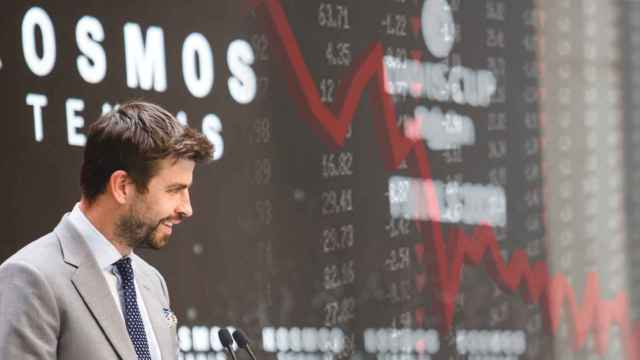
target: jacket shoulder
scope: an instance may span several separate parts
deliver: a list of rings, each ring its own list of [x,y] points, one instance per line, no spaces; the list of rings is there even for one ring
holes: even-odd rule
[[[3,262],[0,266],[0,269],[14,263],[20,263],[27,264],[35,268],[44,273],[52,267],[58,266],[63,263],[62,251],[57,237],[53,231],[33,241],[22,248]]]

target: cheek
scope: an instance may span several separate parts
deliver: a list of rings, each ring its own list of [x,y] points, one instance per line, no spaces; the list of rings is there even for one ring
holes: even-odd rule
[[[159,222],[162,218],[167,216],[158,205],[162,203],[157,196],[152,196],[154,197],[148,195],[141,199],[135,206],[135,211],[138,217],[142,219],[146,224],[154,225]]]
[[[154,197],[148,205],[149,214],[153,214],[156,219],[163,219],[169,217],[173,215],[177,198],[175,195],[169,194],[165,194]]]

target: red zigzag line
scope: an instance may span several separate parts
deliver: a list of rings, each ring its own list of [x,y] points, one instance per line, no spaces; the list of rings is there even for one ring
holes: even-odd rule
[[[596,349],[601,355],[607,351],[609,330],[615,323],[620,327],[626,359],[637,360],[639,356],[637,339],[640,335],[640,322],[631,325],[629,310],[629,301],[625,292],[620,292],[611,299],[601,299],[597,272],[588,273],[582,301],[578,300],[570,283],[562,273],[550,277],[547,265],[541,261],[530,264],[526,251],[518,250],[513,252],[508,263],[502,257],[494,234],[488,226],[477,226],[470,236],[461,230],[451,230],[448,249],[444,242],[441,228],[437,222],[431,222],[432,234],[425,234],[425,242],[433,251],[435,266],[432,276],[433,283],[439,295],[436,301],[444,317],[443,331],[447,332],[452,328],[455,300],[459,292],[461,271],[464,263],[478,265],[481,261],[498,284],[509,292],[521,294],[525,301],[544,305],[546,321],[553,335],[557,332],[562,310],[568,311],[572,325],[573,345],[575,350],[582,349],[592,329],[595,334]],[[397,126],[396,113],[392,99],[385,91],[385,74],[382,43],[374,43],[343,84],[343,95],[339,103],[337,116],[322,102],[315,83],[305,62],[282,6],[278,0],[263,0],[287,59],[293,71],[294,79],[312,119],[319,122],[319,127],[337,146],[343,146],[349,125],[353,120],[360,98],[371,79],[378,80],[374,83],[380,102],[380,113],[382,118],[378,127],[384,132],[385,158],[393,169],[413,151],[420,176],[425,179],[432,179],[427,150],[423,144],[414,142],[403,136]],[[427,187],[425,202],[432,214],[439,214],[435,190],[432,185]],[[254,7],[261,1],[254,1]]]

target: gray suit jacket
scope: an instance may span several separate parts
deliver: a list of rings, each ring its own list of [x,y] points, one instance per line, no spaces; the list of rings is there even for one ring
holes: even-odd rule
[[[105,280],[86,242],[65,215],[54,231],[28,245],[0,265],[0,360],[43,360],[47,359],[82,360],[133,360],[137,358],[123,319]],[[169,295],[164,280],[157,270],[140,258],[134,255],[133,260],[136,264],[136,279],[143,298],[159,345],[163,360],[174,360],[177,356],[177,341],[175,324],[168,322],[163,314],[163,309],[169,309]]]

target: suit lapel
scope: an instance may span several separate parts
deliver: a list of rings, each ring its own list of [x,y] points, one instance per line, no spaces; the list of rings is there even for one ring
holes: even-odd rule
[[[159,301],[163,296],[160,292],[156,291],[158,287],[153,287],[153,276],[138,262],[139,265],[136,270],[140,270],[136,274],[140,291],[143,298],[152,327],[163,359],[174,359],[176,354],[172,346],[172,331],[167,321],[163,316],[163,304]]]
[[[103,275],[98,269],[97,264],[95,269],[91,267],[79,267],[72,281],[88,307],[103,330],[105,334],[122,359],[133,359],[137,358],[136,354],[127,332],[126,326],[110,292]]]
[[[107,283],[93,256],[84,240],[71,223],[66,214],[54,231],[58,237],[62,249],[65,262],[77,268],[71,280],[77,290],[114,349],[122,359],[137,359],[136,353],[127,332],[125,323],[110,291]]]

